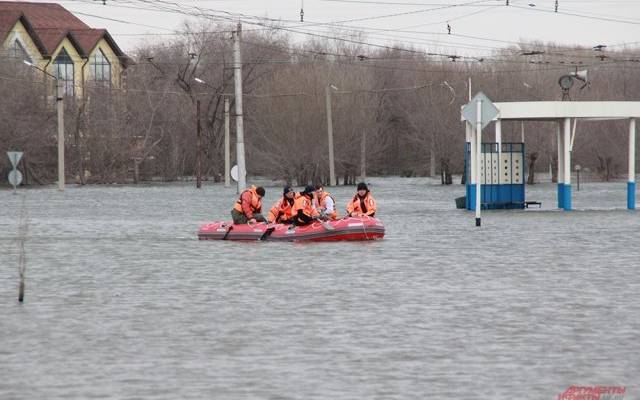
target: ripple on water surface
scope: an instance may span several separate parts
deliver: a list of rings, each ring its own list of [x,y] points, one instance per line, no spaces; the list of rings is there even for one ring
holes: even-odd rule
[[[638,398],[640,368],[640,329],[639,218],[625,209],[625,184],[589,184],[574,194],[575,212],[555,212],[555,186],[544,184],[526,188],[530,199],[544,202],[541,210],[484,212],[482,229],[474,228],[473,214],[455,209],[454,198],[464,193],[461,185],[441,186],[432,180],[387,178],[370,180],[387,230],[385,240],[365,243],[245,243],[197,241],[195,234],[200,223],[229,218],[229,209],[237,197],[234,190],[211,184],[200,190],[184,185],[68,188],[63,194],[52,188],[26,190],[29,223],[26,303],[16,305],[20,196],[0,191],[0,306],[2,310],[0,340],[0,398],[235,399],[258,398],[287,399],[437,398],[448,399],[505,398],[554,398],[572,385],[627,386],[627,398]],[[353,195],[353,187],[329,188],[341,206]],[[280,187],[267,187],[266,206],[281,194]]]

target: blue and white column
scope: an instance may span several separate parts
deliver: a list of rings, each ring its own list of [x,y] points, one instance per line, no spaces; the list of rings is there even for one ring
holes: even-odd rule
[[[475,209],[475,213],[476,227],[481,227],[481,188],[482,184],[480,174],[480,164],[482,145],[481,147],[482,121],[482,100],[478,99],[476,105],[477,118],[475,134],[476,134],[476,190]]]
[[[472,198],[471,193],[472,184],[475,182],[474,171],[473,157],[474,155],[473,151],[474,147],[473,133],[473,129],[471,125],[468,121],[465,121],[465,141],[469,146],[468,168],[467,170],[468,176],[466,176],[466,200],[465,205],[467,210],[471,210],[474,203],[471,202]],[[475,188],[473,188],[474,192],[475,194]]]
[[[499,159],[500,161],[501,149],[501,142],[502,144],[501,135],[501,121],[502,120],[498,119],[495,122],[495,142],[497,143],[498,149]]]
[[[629,139],[628,162],[628,171],[627,194],[627,208],[631,210],[635,209],[636,197],[635,167],[635,152],[636,142],[635,138],[636,134],[636,122],[635,118],[631,118],[629,126]]]
[[[469,189],[467,198],[468,206],[468,210],[474,210],[476,202],[476,186],[477,182],[476,178],[476,132],[471,123],[467,123],[469,129],[470,135],[470,156],[469,154],[470,169],[469,167],[470,173],[469,180],[470,184],[468,188]]]
[[[563,195],[563,207],[565,211],[570,211],[572,208],[571,177],[571,158],[570,154],[571,120],[570,118],[564,118],[564,136],[563,145],[564,155],[563,160],[564,164],[563,175],[564,180]]]
[[[556,134],[557,138],[557,197],[557,208],[563,208],[564,190],[564,151],[563,136],[561,132],[561,123],[562,122],[558,121],[557,126],[557,130]]]

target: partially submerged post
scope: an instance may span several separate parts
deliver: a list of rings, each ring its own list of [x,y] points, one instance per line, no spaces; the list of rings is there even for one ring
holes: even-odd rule
[[[246,186],[245,148],[244,144],[243,117],[242,84],[242,66],[240,46],[242,28],[241,23],[237,23],[237,30],[233,33],[234,43],[234,74],[236,121],[236,144],[238,175],[238,180],[239,190],[243,190]]]
[[[225,187],[230,187],[230,135],[229,112],[229,100],[226,96],[224,99],[224,146],[225,168]]]
[[[201,171],[201,133],[200,102],[199,98],[196,102],[196,117],[197,127],[196,150],[196,188],[201,188],[201,178],[202,180]]]
[[[24,301],[25,283],[26,259],[25,244],[27,233],[27,222],[25,202],[26,196],[23,196],[22,199],[20,215],[19,236],[20,253],[19,254],[19,289],[18,300],[21,304]]]
[[[56,94],[57,114],[57,119],[58,123],[57,128],[57,136],[58,172],[58,189],[63,192],[65,188],[65,148],[64,125],[64,92],[65,90],[62,79],[56,78],[57,86]]]
[[[334,85],[328,84],[325,89],[325,102],[327,122],[328,147],[329,153],[329,186],[336,184],[335,173],[334,155],[333,140],[332,112],[331,95],[331,89],[338,90]]]
[[[635,209],[636,201],[636,193],[635,170],[635,165],[636,129],[636,119],[631,117],[629,125],[629,133],[628,156],[628,171],[627,194],[627,208],[631,210]]]
[[[475,156],[476,172],[476,186],[475,217],[476,227],[481,226],[481,190],[480,167],[481,148],[482,122],[482,104],[483,100],[479,98],[475,100],[476,104],[476,152]]]
[[[475,199],[468,204],[474,204],[477,228],[481,226],[481,172],[480,162],[482,143],[481,137],[482,129],[488,125],[498,114],[498,110],[484,93],[479,91],[469,103],[462,108],[462,118],[471,124],[475,124],[475,128],[471,142],[476,144],[472,147],[470,160],[472,165],[476,171],[472,171],[472,187],[474,183],[476,188],[472,188],[470,192],[476,192],[469,194],[474,194]]]

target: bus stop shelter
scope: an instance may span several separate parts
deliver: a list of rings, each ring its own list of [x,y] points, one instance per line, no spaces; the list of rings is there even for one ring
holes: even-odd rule
[[[557,187],[558,199],[558,207],[567,211],[572,209],[571,170],[571,147],[572,143],[571,120],[628,120],[628,170],[627,193],[627,209],[635,209],[636,198],[635,165],[636,118],[640,118],[640,102],[616,101],[537,101],[533,102],[496,102],[492,104],[500,111],[494,119],[495,125],[495,136],[499,149],[501,141],[501,121],[557,121],[558,173]],[[476,134],[473,125],[467,122],[466,126],[467,140],[472,145],[471,158],[471,183],[476,184],[476,161],[475,140]]]

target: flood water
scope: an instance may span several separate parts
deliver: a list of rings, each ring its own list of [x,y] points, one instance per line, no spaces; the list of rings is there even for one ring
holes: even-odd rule
[[[208,183],[201,191],[190,185],[69,187],[64,193],[52,188],[24,190],[14,197],[9,189],[0,191],[0,399],[466,399],[554,399],[572,385],[626,386],[625,399],[640,399],[640,213],[626,210],[626,183],[587,183],[573,197],[574,212],[556,211],[555,184],[540,184],[527,188],[527,199],[542,201],[542,210],[483,212],[483,227],[475,228],[473,213],[455,209],[454,198],[465,193],[462,185],[440,186],[436,180],[388,178],[370,180],[387,232],[383,241],[351,243],[240,243],[196,240],[198,226],[211,220],[228,219],[236,190]],[[18,304],[19,213],[23,194],[28,216],[26,291],[24,304]],[[354,187],[329,188],[342,206],[354,192]],[[281,195],[281,187],[267,187],[267,206]]]

